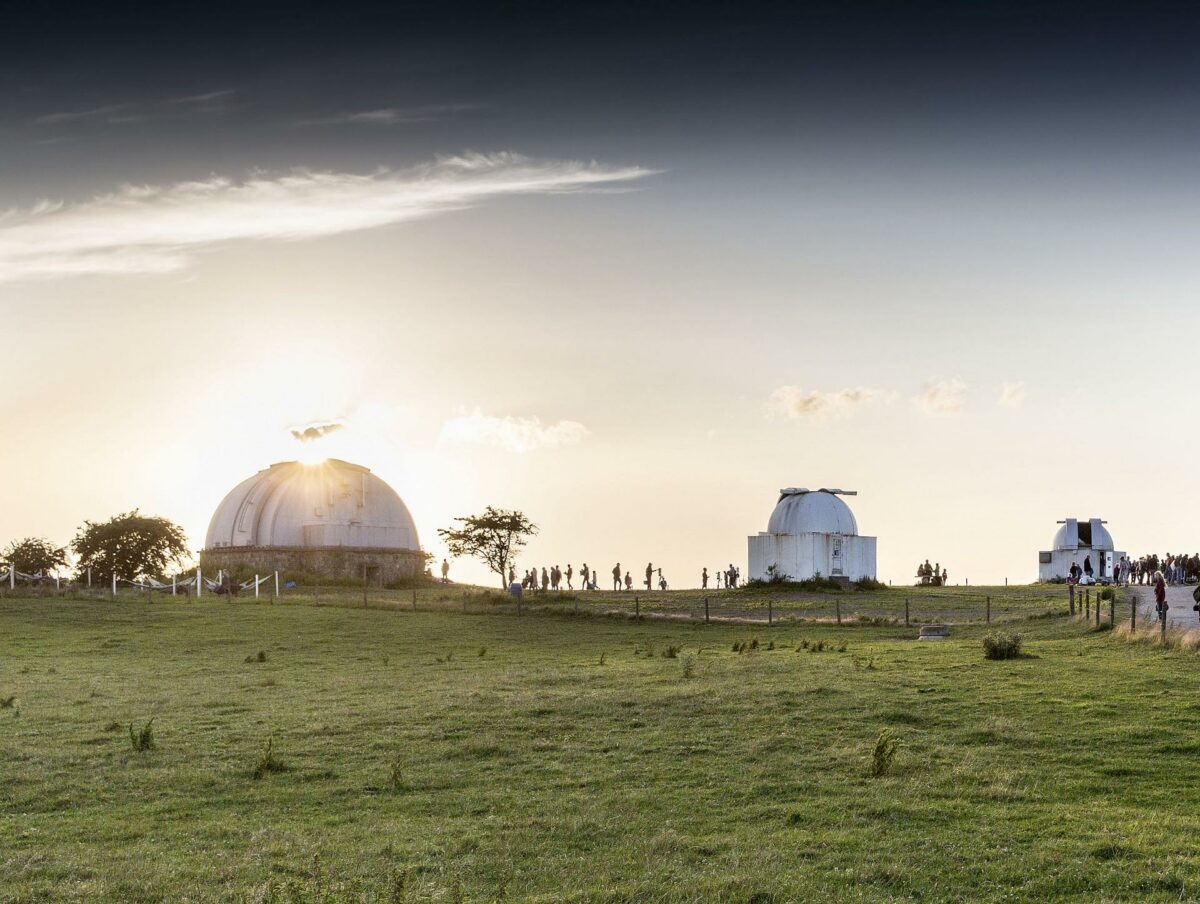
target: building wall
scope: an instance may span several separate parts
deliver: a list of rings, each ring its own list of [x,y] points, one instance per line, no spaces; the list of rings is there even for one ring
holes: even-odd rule
[[[815,533],[785,534],[761,533],[748,538],[748,575],[750,579],[769,580],[768,568],[775,564],[778,571],[793,580],[804,580],[815,577],[818,572],[823,577],[836,577],[834,550],[840,540],[843,576],[852,581],[876,577],[876,538]]]
[[[219,568],[243,579],[255,574],[264,575],[276,571],[288,576],[311,575],[340,580],[362,581],[365,569],[370,581],[384,584],[419,576],[424,573],[427,558],[421,551],[340,547],[322,548],[237,546],[202,550],[200,559],[205,575],[213,578]]]
[[[1039,561],[1039,580],[1046,581],[1065,579],[1073,562],[1077,562],[1082,569],[1085,557],[1090,556],[1092,560],[1093,572],[1096,579],[1111,578],[1112,572],[1105,564],[1105,555],[1111,552],[1113,564],[1119,563],[1126,553],[1119,551],[1109,551],[1083,547],[1076,549],[1061,549],[1048,552],[1052,561],[1048,563]],[[1039,559],[1045,557],[1046,553],[1042,553]]]

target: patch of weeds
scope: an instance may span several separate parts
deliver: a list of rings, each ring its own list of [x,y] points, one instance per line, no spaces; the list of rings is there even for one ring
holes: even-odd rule
[[[759,642],[756,636],[752,640],[750,644],[750,650],[755,650],[755,651],[759,649]]]
[[[982,643],[985,658],[989,660],[1002,660],[1016,658],[1020,656],[1022,641],[1021,635],[1016,633],[996,632],[990,632],[983,637]]]
[[[408,784],[405,778],[401,761],[398,758],[391,763],[388,785],[393,793],[399,793],[408,789]]]
[[[487,651],[487,647],[481,647],[478,651],[477,656],[481,659],[486,657]]]
[[[264,662],[268,659],[265,651],[260,650],[256,655],[249,655],[244,659],[244,663],[249,664],[257,662],[260,663]]]
[[[116,732],[121,730],[123,726],[120,722],[115,720],[110,722],[102,729],[106,732]]]
[[[1103,861],[1109,861],[1117,859],[1122,859],[1130,856],[1130,852],[1114,842],[1111,841],[1093,848],[1089,853],[1092,858]]]
[[[453,652],[452,650],[447,653],[446,657],[436,657],[437,663],[442,664],[451,663],[453,656]]]
[[[683,664],[682,673],[684,680],[690,680],[694,677],[695,671],[695,657],[689,656],[684,659]]]
[[[606,653],[602,652],[597,663],[602,666],[606,664]]]
[[[837,652],[842,653],[847,653],[848,645],[844,640],[837,648]]]
[[[128,729],[132,748],[135,752],[144,752],[154,749],[155,745],[152,724],[154,719],[153,717],[145,723],[140,730],[136,729],[133,723],[129,723]]]
[[[252,777],[256,780],[260,780],[269,774],[286,772],[288,767],[275,755],[273,745],[273,737],[269,737],[263,752],[259,760],[252,771]]]
[[[12,695],[10,696],[0,698],[0,709],[11,709],[14,707],[16,700],[16,695]]]
[[[662,655],[665,658],[669,658],[673,659],[678,657],[681,650],[681,647],[673,645],[669,645],[663,650]]]
[[[872,777],[880,777],[888,773],[893,766],[894,760],[900,746],[899,740],[895,733],[889,728],[883,728],[877,738],[872,752],[871,773]]]
[[[776,647],[775,643],[772,639],[772,641],[769,641],[767,648],[769,650],[774,650]]]

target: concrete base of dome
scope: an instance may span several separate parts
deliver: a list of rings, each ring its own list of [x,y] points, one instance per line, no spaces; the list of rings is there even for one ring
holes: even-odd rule
[[[767,569],[774,565],[776,573],[797,581],[806,580],[817,576],[855,581],[876,577],[876,538],[819,533],[775,534],[762,533],[748,538],[748,579],[771,580]]]
[[[371,583],[386,584],[421,576],[425,570],[428,554],[415,550],[377,549],[345,547],[316,548],[298,547],[269,547],[237,546],[202,550],[199,562],[207,577],[215,577],[218,568],[243,579],[255,574],[264,575],[279,570],[281,577],[307,575],[337,580],[361,581],[365,575]]]

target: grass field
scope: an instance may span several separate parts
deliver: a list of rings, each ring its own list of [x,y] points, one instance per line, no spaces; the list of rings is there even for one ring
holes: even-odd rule
[[[1066,618],[1033,618],[1005,626],[1025,634],[1025,658],[985,662],[980,649],[983,626],[958,627],[948,643],[916,643],[916,629],[798,624],[741,626],[534,615],[525,618],[248,602],[28,599],[0,599],[0,720],[0,901],[736,901],[1185,900],[1200,897],[1200,782],[1200,664],[1193,655],[1128,644]],[[901,744],[888,773],[871,776],[872,749],[886,727]],[[153,748],[136,752],[130,739],[152,718]],[[269,740],[278,771],[261,767]],[[731,646],[758,639],[758,648],[734,653]]]

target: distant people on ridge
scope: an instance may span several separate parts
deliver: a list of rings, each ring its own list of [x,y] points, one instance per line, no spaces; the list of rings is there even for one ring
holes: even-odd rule
[[[701,581],[702,579],[702,589],[706,590],[708,587],[709,576],[708,574],[707,567],[703,567],[702,570]]]
[[[619,562],[612,568],[613,586],[614,591],[621,591],[621,566]]]
[[[441,577],[442,583],[447,583],[450,566],[447,560],[444,558],[441,564]]]

